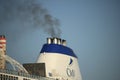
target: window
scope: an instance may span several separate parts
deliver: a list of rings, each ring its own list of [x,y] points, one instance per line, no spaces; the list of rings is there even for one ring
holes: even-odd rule
[[[0,80],[18,80],[18,77],[12,76],[1,74],[0,75]]]

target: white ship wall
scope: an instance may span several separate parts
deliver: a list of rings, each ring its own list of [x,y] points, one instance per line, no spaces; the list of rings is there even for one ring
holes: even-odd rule
[[[37,63],[45,63],[46,67],[46,76],[49,77],[60,77],[67,80],[67,79],[70,80],[82,80],[79,67],[77,58],[71,56],[58,53],[41,53],[38,59]]]

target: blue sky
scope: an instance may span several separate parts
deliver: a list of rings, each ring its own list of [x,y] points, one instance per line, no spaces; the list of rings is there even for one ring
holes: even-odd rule
[[[52,15],[52,17],[57,18],[60,22],[60,28],[62,32],[60,37],[67,40],[67,46],[68,46],[73,49],[73,50],[78,57],[78,59],[83,80],[119,80],[120,78],[119,73],[120,75],[120,22],[120,1],[118,0],[58,0],[37,0],[38,3],[44,8],[48,10],[48,13]],[[16,20],[9,20],[2,23],[0,23],[0,34],[5,34],[7,38],[7,54],[15,59],[21,63],[35,62],[38,56],[43,44],[46,43],[46,38],[50,36],[49,35],[45,33],[43,29],[39,28],[33,29],[26,27],[32,25],[28,23],[23,25],[25,26],[23,28],[22,26],[23,22],[22,21],[20,22]]]

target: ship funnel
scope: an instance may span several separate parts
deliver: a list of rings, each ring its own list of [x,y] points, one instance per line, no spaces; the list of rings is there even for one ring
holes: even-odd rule
[[[6,49],[6,40],[5,35],[0,35],[0,49],[2,49],[5,53]]]
[[[43,62],[45,66],[44,70],[45,68],[45,73],[46,77],[54,78],[56,80],[82,80],[81,74],[80,71],[78,62],[78,58],[77,57],[73,51],[70,47],[66,46],[66,40],[54,37],[52,38],[47,38],[47,44],[44,44],[40,52],[40,54],[37,60],[38,65],[39,64],[43,64]]]
[[[6,54],[6,39],[4,35],[0,35],[0,56],[2,56]],[[0,69],[5,69],[5,58],[1,57],[0,58]]]

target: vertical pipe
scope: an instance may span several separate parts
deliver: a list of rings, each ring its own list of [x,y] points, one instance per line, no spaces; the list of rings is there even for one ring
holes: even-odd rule
[[[53,38],[53,42],[54,44],[58,44],[58,39],[57,38]]]
[[[61,39],[59,37],[58,42],[59,46],[61,43]]]
[[[52,43],[52,39],[51,38],[47,38],[47,44],[51,44]]]
[[[66,46],[66,40],[62,40],[62,45]]]
[[[5,69],[5,60],[2,56],[2,55],[6,55],[6,39],[4,35],[0,35],[0,69]]]

